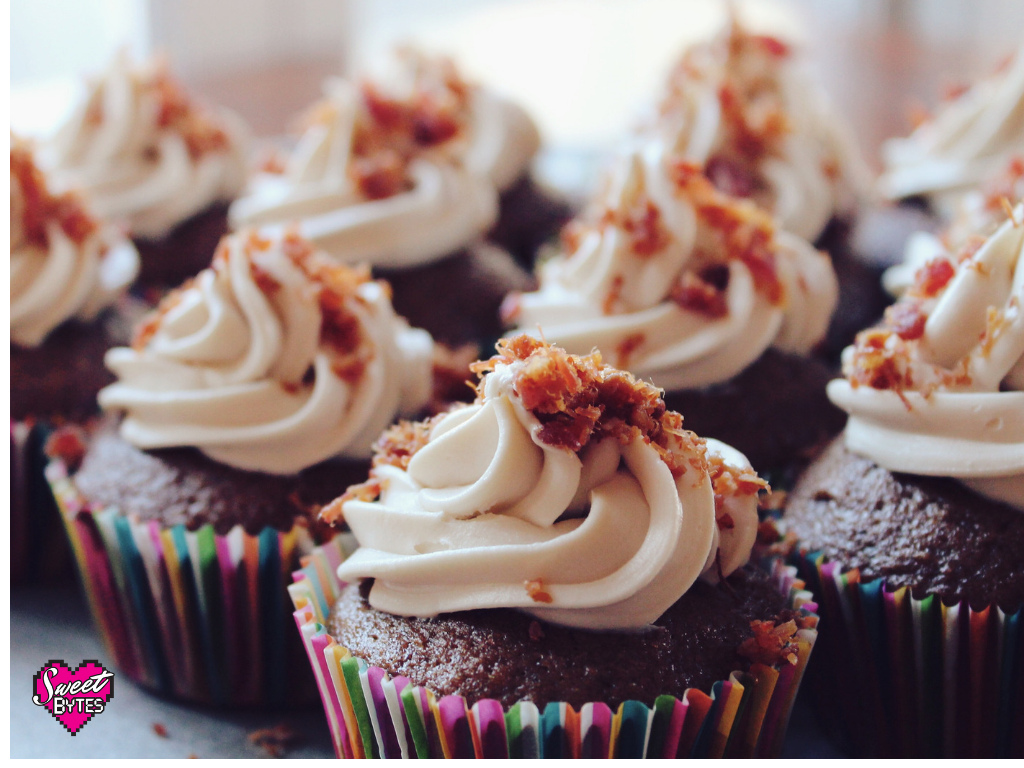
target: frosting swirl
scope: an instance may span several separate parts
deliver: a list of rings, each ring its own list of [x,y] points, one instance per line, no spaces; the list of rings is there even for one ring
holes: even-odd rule
[[[139,272],[139,257],[134,247],[116,228],[96,221],[76,193],[51,194],[45,177],[35,163],[28,144],[14,140],[10,153],[11,167],[11,240],[10,283],[11,341],[22,346],[37,346],[59,325],[69,319],[91,320],[127,290]]]
[[[954,477],[985,495],[1024,510],[1024,276],[1024,207],[1020,207],[975,253],[964,253],[959,264],[942,255],[920,271],[916,284],[887,312],[884,326],[860,333],[854,345],[844,352],[844,379],[829,383],[829,398],[851,415],[846,430],[847,446],[889,470],[924,475]]]
[[[167,299],[138,332],[133,348],[113,348],[105,360],[120,380],[99,393],[102,407],[127,411],[120,430],[123,438],[143,449],[193,445],[213,459],[243,469],[279,474],[292,474],[336,455],[367,456],[374,437],[397,415],[418,412],[430,399],[433,343],[427,332],[411,328],[393,313],[386,284],[369,281],[365,274],[331,264],[293,233],[269,241],[249,232],[224,238],[212,266]]]
[[[371,480],[324,510],[329,516],[340,511],[362,546],[337,569],[341,580],[375,579],[368,600],[374,608],[402,615],[429,616],[444,612],[500,607],[521,609],[553,623],[597,629],[641,628],[653,622],[703,574],[714,581],[746,563],[757,532],[757,493],[764,485],[741,454],[717,441],[704,441],[681,429],[681,416],[665,410],[658,390],[600,363],[600,357],[576,358],[522,335],[501,344],[480,387],[477,402],[436,418],[432,424],[402,425],[383,438]],[[588,402],[592,418],[584,426],[577,417],[583,402]],[[397,435],[404,430],[413,433],[412,442]]]
[[[854,194],[864,186],[864,170],[853,141],[834,114],[822,89],[801,67],[789,44],[773,37],[748,33],[734,17],[718,37],[689,47],[671,74],[652,130],[671,151],[701,164],[714,184],[728,194],[749,197],[776,217],[782,228],[810,241],[817,239],[833,216],[848,210],[854,202]]]
[[[398,60],[402,67],[386,93],[378,83],[366,81],[358,89],[344,80],[328,81],[325,99],[313,109],[306,129],[280,173],[264,172],[252,179],[247,195],[234,203],[229,213],[233,226],[284,226],[297,219],[301,232],[338,259],[351,264],[364,261],[383,266],[401,266],[425,262],[449,254],[478,238],[495,222],[498,212],[498,193],[521,176],[540,143],[536,128],[522,109],[482,89],[466,84],[447,59],[431,59],[408,52]]]
[[[1019,50],[1012,59],[1008,59],[993,75],[980,81],[957,97],[947,102],[935,117],[924,122],[909,137],[889,140],[882,148],[886,171],[878,182],[881,193],[888,198],[895,199],[916,195],[936,195],[941,206],[943,195],[978,184],[998,173],[1012,156],[1024,152],[1024,57]]]
[[[770,346],[798,353],[808,352],[824,335],[839,293],[829,258],[793,234],[776,231],[770,217],[749,201],[732,198],[715,189],[694,163],[663,156],[659,146],[649,144],[625,157],[611,179],[604,205],[569,227],[563,243],[566,253],[540,268],[540,290],[510,299],[507,316],[525,330],[540,327],[545,335],[576,354],[598,348],[611,355],[615,363],[672,391],[727,381],[752,363]]]
[[[214,114],[194,104],[159,61],[135,68],[123,52],[90,88],[87,96],[46,147],[43,157],[60,185],[85,189],[100,217],[126,222],[134,237],[161,238],[178,224],[215,203],[232,199],[243,187],[246,174],[246,128],[236,116],[224,110]]]

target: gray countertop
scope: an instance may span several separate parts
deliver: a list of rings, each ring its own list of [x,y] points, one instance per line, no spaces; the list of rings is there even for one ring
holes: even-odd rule
[[[106,711],[93,718],[72,738],[45,709],[31,702],[32,678],[49,659],[61,659],[75,667],[84,659],[96,659],[109,668],[109,658],[91,625],[85,601],[75,586],[11,588],[11,758],[103,758],[266,757],[268,752],[250,742],[249,735],[256,730],[286,724],[297,736],[296,744],[285,752],[287,757],[312,758],[334,756],[323,712],[318,706],[285,712],[221,711],[176,703],[153,695],[123,677],[115,677],[114,697]],[[807,703],[798,701],[787,739],[785,757],[842,757],[821,735]],[[157,724],[166,729],[166,737],[159,736],[153,728]]]

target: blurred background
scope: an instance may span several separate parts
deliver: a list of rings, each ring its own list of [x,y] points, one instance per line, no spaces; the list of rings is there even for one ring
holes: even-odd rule
[[[92,0],[11,0],[12,127],[20,132],[45,133],[67,110],[85,75],[102,69],[118,48],[126,45],[138,55],[165,51],[175,72],[198,94],[237,110],[261,136],[281,133],[296,114],[318,97],[325,75],[358,72],[400,42],[415,41],[430,51],[450,53],[469,75],[521,101],[532,113],[556,157],[597,154],[612,146],[654,97],[667,70],[686,42],[713,32],[724,20],[725,3],[712,0]],[[851,121],[866,158],[877,167],[879,143],[887,136],[908,132],[910,110],[934,105],[945,89],[976,78],[1017,47],[1024,37],[1024,1],[1008,0],[739,0],[734,4],[750,26],[794,37],[806,47],[834,101]]]

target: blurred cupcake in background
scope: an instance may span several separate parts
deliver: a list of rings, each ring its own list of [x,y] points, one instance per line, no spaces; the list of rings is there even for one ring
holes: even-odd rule
[[[663,145],[649,143],[621,157],[602,198],[563,232],[563,253],[540,266],[537,292],[510,295],[504,307],[506,319],[528,333],[536,333],[578,355],[597,348],[612,363],[665,389],[667,407],[687,414],[688,425],[701,434],[728,442],[746,455],[760,472],[785,467],[841,430],[844,416],[825,397],[824,388],[831,375],[827,365],[811,354],[824,337],[837,300],[837,281],[828,257],[796,235],[777,228],[770,215],[750,200],[720,192],[695,162],[664,154]]]
[[[298,143],[280,167],[252,178],[247,194],[230,208],[232,226],[285,227],[296,221],[302,234],[343,264],[367,263],[393,284],[396,309],[447,342],[473,339],[476,325],[492,336],[497,335],[497,306],[504,291],[527,284],[528,278],[505,251],[481,241],[494,225],[508,235],[497,242],[514,248],[516,220],[531,218],[523,191],[529,183],[529,164],[540,143],[536,128],[522,109],[483,88],[466,82],[448,59],[427,57],[407,49],[400,52],[391,77],[354,83],[334,79],[326,85],[326,98],[311,110]],[[517,256],[530,263],[535,247],[563,222],[562,213],[547,223],[525,222],[526,237],[539,238],[530,248],[516,248]],[[502,192],[512,196],[503,203]]]
[[[294,637],[283,630],[286,575],[299,566],[299,558],[329,534],[315,523],[316,511],[368,471],[371,442],[395,417],[422,414],[432,399],[434,344],[427,332],[412,328],[392,310],[386,284],[322,257],[310,243],[291,233],[268,240],[247,231],[224,239],[212,266],[168,296],[137,331],[133,346],[111,350],[105,360],[118,379],[98,395],[105,410],[125,414],[117,429],[101,433],[71,462],[60,456],[47,470],[72,540],[95,620],[119,668],[133,679],[164,694],[222,705],[279,703],[302,695],[287,650]]]
[[[928,263],[879,327],[864,331],[844,354],[844,378],[829,383],[828,396],[850,415],[845,433],[810,467],[789,496],[784,519],[806,578],[820,587],[823,597],[825,657],[820,671],[823,715],[844,733],[855,751],[884,756],[1024,756],[1024,740],[1018,724],[1024,709],[1024,641],[1021,609],[1024,599],[1024,303],[1024,207],[1020,208],[973,252]]]
[[[67,557],[62,534],[42,472],[45,459],[42,451],[53,427],[71,423],[84,424],[97,413],[96,394],[113,379],[102,364],[105,350],[128,341],[132,320],[138,313],[122,298],[139,272],[139,256],[121,229],[96,219],[84,196],[73,192],[53,193],[50,180],[36,165],[31,144],[12,136],[11,160],[10,350],[12,473],[11,483],[12,575],[15,581],[51,575]]]
[[[664,144],[667,152],[698,163],[715,187],[728,195],[751,200],[774,217],[778,227],[830,251],[841,294],[826,344],[836,354],[852,340],[854,333],[879,317],[886,303],[875,273],[851,254],[849,231],[858,211],[859,199],[868,188],[867,172],[850,131],[833,109],[796,44],[774,37],[750,32],[733,14],[719,35],[690,46],[670,73],[658,109],[640,135]]]
[[[174,286],[209,265],[220,237],[226,232],[227,205],[243,189],[247,170],[247,129],[238,117],[226,110],[209,108],[195,101],[171,75],[167,63],[157,58],[137,65],[122,51],[102,75],[89,83],[84,99],[41,152],[41,158],[62,187],[86,189],[100,217],[126,225],[142,257],[141,281],[154,286]]]

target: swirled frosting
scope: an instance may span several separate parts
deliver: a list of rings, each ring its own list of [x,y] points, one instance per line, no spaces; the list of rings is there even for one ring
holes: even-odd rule
[[[153,239],[166,235],[173,227],[215,203],[233,199],[243,187],[246,174],[246,128],[236,116],[226,111],[213,113],[192,102],[161,61],[135,67],[123,52],[100,78],[91,85],[86,96],[48,145],[41,157],[62,186],[86,189],[98,216],[127,223],[133,236]]]
[[[396,415],[417,413],[430,399],[433,342],[427,332],[411,328],[392,311],[387,284],[369,281],[365,273],[332,264],[295,234],[266,240],[250,232],[224,238],[212,266],[168,298],[138,332],[133,348],[113,348],[105,361],[120,380],[99,393],[103,408],[126,411],[120,430],[126,440],[143,449],[177,446],[194,446],[214,460],[247,470],[289,475],[338,454],[355,457],[368,456],[372,441]]]
[[[498,193],[522,176],[540,141],[535,127],[523,109],[461,79],[448,59],[431,59],[408,52],[398,59],[402,67],[385,92],[379,83],[367,81],[358,88],[345,81],[332,80],[326,86],[326,98],[312,110],[306,129],[281,171],[259,173],[250,183],[248,193],[231,207],[230,220],[234,226],[283,226],[298,220],[302,234],[345,263],[367,262],[388,267],[427,262],[458,250],[484,233],[498,217]]]
[[[880,193],[892,199],[918,195],[942,195],[978,185],[998,173],[1012,156],[1024,153],[1024,57],[1019,50],[1013,58],[1005,60],[997,71],[945,103],[935,117],[924,122],[908,137],[890,140],[882,147],[886,170],[879,182]]]
[[[666,411],[659,391],[601,363],[598,355],[580,359],[525,336],[499,343],[500,356],[490,360],[476,401],[424,424],[403,424],[383,436],[370,480],[324,510],[330,516],[341,512],[361,547],[337,569],[341,580],[374,579],[368,600],[373,607],[390,613],[419,616],[483,608],[518,608],[553,623],[597,629],[641,628],[657,620],[701,575],[714,580],[747,563],[757,532],[757,492],[764,486],[740,452],[683,430],[680,415]]]
[[[972,254],[1006,220],[1013,201],[1024,199],[1024,158],[1014,155],[997,176],[989,180],[980,189],[972,189],[958,196],[954,204],[953,218],[939,235],[923,231],[913,233],[906,242],[903,262],[887,269],[883,276],[883,283],[887,291],[897,297],[913,285],[918,272],[937,256],[961,256],[968,251]]]
[[[942,254],[919,271],[917,281],[887,313],[884,326],[860,333],[854,344],[844,352],[844,379],[829,383],[829,398],[850,414],[845,437],[848,447],[892,471],[956,478],[982,494],[1024,510],[1024,294],[1024,207],[1018,207],[1013,218],[1005,223],[975,252],[964,253],[959,262]]]
[[[671,73],[652,131],[671,151],[703,165],[709,178],[725,193],[750,198],[774,215],[782,228],[814,242],[834,215],[846,213],[863,184],[864,170],[853,141],[832,110],[823,91],[801,65],[790,45],[776,38],[749,33],[733,18],[719,36],[689,48]]]
[[[37,346],[59,325],[69,319],[91,320],[124,293],[139,272],[139,257],[134,247],[118,229],[95,220],[78,195],[69,191],[56,196],[49,191],[45,176],[35,164],[29,145],[13,139],[11,151],[11,228],[10,297],[11,341],[22,346]]]
[[[596,348],[608,354],[614,363],[671,391],[727,381],[752,363],[770,346],[797,353],[808,352],[824,336],[839,293],[830,259],[791,233],[776,231],[770,217],[749,201],[730,197],[714,188],[695,163],[662,156],[660,147],[650,144],[625,156],[611,180],[604,203],[568,229],[563,254],[541,266],[539,291],[512,297],[506,305],[508,319],[532,334],[539,326],[545,337],[580,355]]]

